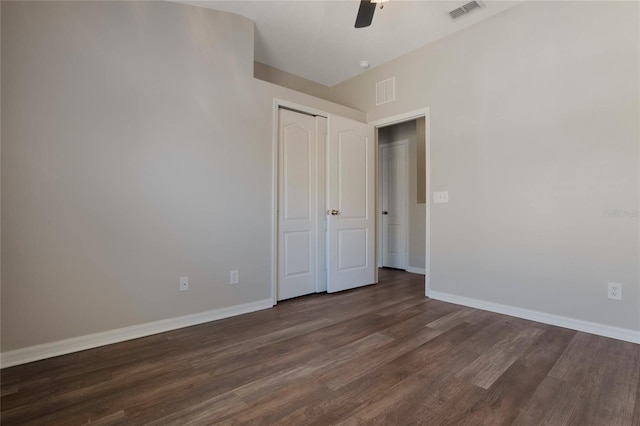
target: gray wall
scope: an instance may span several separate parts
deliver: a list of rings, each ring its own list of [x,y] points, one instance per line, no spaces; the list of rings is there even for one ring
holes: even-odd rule
[[[165,2],[2,2],[2,177],[2,351],[3,351],[270,298],[273,98],[278,97],[363,121],[362,113],[253,79],[253,23],[239,16]],[[190,277],[190,291],[179,294],[177,281],[182,274]],[[240,285],[229,286],[229,270],[240,270]]]
[[[432,191],[449,190],[450,203],[433,205],[431,220],[431,285],[437,291],[640,331],[639,222],[639,62],[640,48],[638,2],[528,2],[331,88],[334,100],[367,112],[370,121],[430,106]],[[374,83],[396,75],[397,101],[378,106],[374,105]],[[607,281],[623,283],[624,301],[607,300]],[[606,213],[617,209],[613,216]]]
[[[360,112],[253,79],[253,23],[241,17],[167,2],[1,2],[1,54],[2,318],[2,351],[269,298],[270,287],[272,102],[277,97],[362,120]],[[431,121],[432,190],[450,190],[450,203],[434,206],[432,214],[432,285],[435,290],[627,328],[640,329],[639,224],[633,213],[639,208],[639,5],[633,2],[531,3],[522,5],[333,88],[332,99],[366,112],[370,121],[430,105]],[[377,107],[372,98],[374,82],[396,74],[399,100]],[[607,280],[624,283],[624,301],[606,300]],[[178,293],[178,276],[190,275],[190,292]],[[228,286],[229,269],[240,269],[240,285]],[[624,213],[619,217],[604,214],[614,208]]]
[[[408,187],[408,211],[409,217],[408,254],[408,263],[409,267],[420,269],[425,269],[425,251],[426,203],[418,204],[417,199],[417,160],[416,143],[417,137],[416,120],[397,124],[379,129],[378,138],[380,144],[396,142],[397,141],[407,140],[409,180]]]

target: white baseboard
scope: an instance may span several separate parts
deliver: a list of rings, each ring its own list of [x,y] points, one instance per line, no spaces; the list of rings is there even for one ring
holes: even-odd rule
[[[221,319],[266,309],[273,307],[273,301],[269,299],[239,305],[163,320],[87,335],[19,349],[2,353],[0,360],[0,368],[4,368],[62,355],[138,338]]]
[[[417,274],[426,275],[426,270],[423,268],[417,268],[408,266],[406,269],[407,272]]]
[[[451,294],[434,291],[430,291],[428,297],[433,299],[470,307],[511,316],[579,331],[611,338],[624,341],[640,344],[640,331],[610,326],[551,314],[542,312],[495,303]]]

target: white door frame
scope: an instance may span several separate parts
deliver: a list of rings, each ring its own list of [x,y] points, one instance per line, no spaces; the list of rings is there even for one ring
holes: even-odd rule
[[[378,241],[378,257],[377,261],[378,267],[382,267],[384,258],[383,247],[383,238],[384,232],[382,212],[382,201],[383,183],[382,166],[380,162],[382,159],[382,149],[385,147],[405,145],[405,170],[403,178],[406,191],[406,205],[404,211],[403,225],[406,245],[405,250],[405,270],[409,267],[408,263],[409,255],[409,207],[408,203],[409,193],[409,175],[408,140],[404,139],[388,143],[381,144],[379,140],[377,141],[378,149],[378,177],[377,181],[378,187],[378,207],[376,215],[378,224],[377,228],[377,232],[379,236]]]
[[[271,248],[271,295],[273,307],[277,304],[278,292],[277,294],[278,271],[277,267],[278,257],[278,165],[278,153],[279,125],[278,112],[281,107],[313,115],[321,116],[327,118],[329,114],[327,112],[316,109],[284,100],[275,98],[273,104],[272,165],[272,196],[271,209],[272,213],[271,236],[272,245]],[[318,233],[316,240],[324,239],[326,235]],[[317,275],[316,273],[315,292],[319,292]],[[321,146],[318,142],[315,146]],[[322,218],[324,221],[324,214]]]
[[[430,121],[430,108],[424,108],[392,116],[370,122],[376,129],[383,127],[408,121],[423,117],[425,120],[425,176],[426,180],[425,187],[426,218],[425,255],[425,296],[429,297],[431,293],[430,281],[431,269],[431,264],[430,260],[431,256],[430,225],[431,199],[431,184],[430,144],[431,146],[430,130],[431,126]],[[380,199],[378,202],[378,210],[380,210]]]

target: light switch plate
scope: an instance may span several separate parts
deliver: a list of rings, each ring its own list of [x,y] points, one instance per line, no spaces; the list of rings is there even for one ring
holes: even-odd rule
[[[442,191],[438,192],[434,192],[433,195],[433,200],[434,204],[443,203],[448,203],[449,200],[448,195],[448,191]]]

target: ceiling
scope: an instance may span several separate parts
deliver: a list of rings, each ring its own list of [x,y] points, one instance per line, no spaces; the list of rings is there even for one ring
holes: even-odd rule
[[[521,1],[481,1],[482,7],[454,21],[449,17],[448,12],[465,4],[470,0],[457,1],[391,0],[385,3],[383,9],[377,8],[371,27],[357,29],[353,27],[359,6],[359,0],[307,1],[301,0],[280,1],[264,0],[242,1],[187,1],[181,2],[238,14],[254,20],[256,28],[255,60],[327,86],[332,86],[363,72],[359,65],[361,60],[366,60],[374,67],[431,42],[467,27],[516,5]]]

